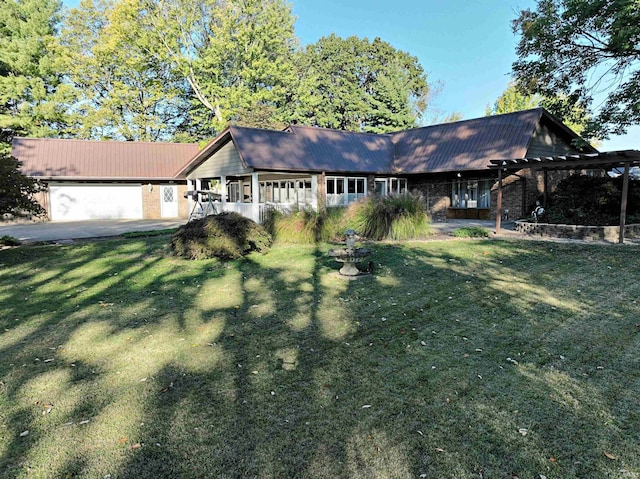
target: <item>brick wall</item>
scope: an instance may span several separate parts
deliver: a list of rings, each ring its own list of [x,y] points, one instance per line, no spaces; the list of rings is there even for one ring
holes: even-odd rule
[[[168,183],[155,183],[154,181],[150,192],[149,184],[142,184],[143,219],[158,219],[162,218],[161,203],[161,186],[170,184]],[[186,184],[177,184],[178,205],[179,217],[182,218],[187,218],[189,214],[189,207],[188,200],[184,198],[184,194],[187,190]]]

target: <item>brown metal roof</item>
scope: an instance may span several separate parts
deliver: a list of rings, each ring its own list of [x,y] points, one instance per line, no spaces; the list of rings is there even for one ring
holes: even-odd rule
[[[258,169],[297,171],[370,172],[381,172],[390,171],[393,154],[393,146],[388,135],[367,134],[312,127],[292,126],[285,131],[275,131],[238,127],[230,127],[231,135],[238,151],[246,166]]]
[[[531,139],[541,118],[545,112],[542,108],[431,126],[395,133],[392,138],[396,148],[395,167],[405,173],[419,173],[470,170],[482,170],[489,165],[491,159],[502,158],[516,158],[525,156]]]
[[[12,145],[12,154],[22,162],[22,170],[26,175],[40,177],[44,179],[83,179],[116,180],[133,179],[138,180],[173,179],[176,171],[199,152],[198,144],[185,144],[150,142],[94,141],[81,140],[14,138]]]

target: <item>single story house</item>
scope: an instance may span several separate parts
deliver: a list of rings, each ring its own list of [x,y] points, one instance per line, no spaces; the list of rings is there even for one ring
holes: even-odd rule
[[[182,144],[151,142],[96,141],[56,139],[13,138],[12,155],[23,162],[21,170],[26,175],[40,179],[47,184],[48,189],[40,194],[39,200],[51,220],[130,219],[187,218],[189,213],[189,202],[184,196],[186,189],[186,181],[175,179],[175,173],[200,150],[197,144]]]
[[[293,125],[280,131],[234,126],[228,127],[201,150],[194,144],[147,143],[14,138],[13,155],[23,162],[23,173],[48,182],[49,189],[42,199],[51,219],[188,217],[192,211],[237,211],[260,222],[269,209],[314,208],[343,206],[371,194],[384,195],[416,190],[424,195],[433,219],[496,217],[497,171],[489,168],[492,160],[550,156],[581,153],[597,153],[595,149],[581,142],[579,136],[542,108],[418,128],[387,134],[372,134]],[[542,173],[525,169],[509,174],[503,181],[503,207],[513,219],[527,214],[541,194],[543,182]],[[551,187],[564,172],[554,172],[545,180]]]
[[[224,130],[178,171],[176,178],[187,180],[189,190],[216,190],[222,199],[216,210],[237,211],[260,222],[269,208],[313,207],[346,205],[368,195],[401,193],[408,190],[419,190],[424,195],[433,219],[442,220],[448,217],[488,219],[496,214],[497,171],[489,169],[492,160],[598,152],[581,141],[578,135],[544,109],[535,109],[419,128],[388,134],[371,134],[292,125],[282,131],[231,126]],[[542,193],[543,174],[524,169],[507,177],[503,183],[503,207],[513,219],[525,215]],[[547,180],[551,186],[567,172],[555,172]]]

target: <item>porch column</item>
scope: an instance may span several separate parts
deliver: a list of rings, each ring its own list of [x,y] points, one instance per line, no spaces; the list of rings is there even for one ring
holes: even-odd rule
[[[501,167],[498,171],[498,185],[497,200],[496,223],[496,234],[500,233],[501,226],[502,208],[502,194],[503,196],[502,185],[503,181],[502,174],[502,170]]]
[[[543,197],[543,207],[546,209],[548,206],[548,171],[545,169],[543,172],[543,187],[544,191],[543,192],[544,196]]]
[[[343,193],[344,191],[343,205],[346,206],[348,205],[348,179],[349,178],[345,177],[343,179]]]
[[[227,195],[227,193],[226,176],[221,176],[221,210],[222,212],[226,211]]]
[[[259,182],[258,173],[254,172],[251,179],[252,211],[252,219],[257,223],[261,223],[260,213],[259,196]]]
[[[627,201],[629,184],[629,162],[625,162],[625,167],[623,179],[623,185],[621,203],[619,234],[619,242],[621,245],[624,241],[625,234],[626,216]]]
[[[318,174],[313,174],[315,175],[311,175],[311,205],[314,211],[319,211],[318,196]]]

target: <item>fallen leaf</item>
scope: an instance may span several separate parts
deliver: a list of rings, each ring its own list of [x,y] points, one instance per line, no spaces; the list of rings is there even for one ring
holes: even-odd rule
[[[138,443],[133,444],[131,447],[132,450],[135,450],[141,448],[142,444],[138,442]]]
[[[528,433],[528,429],[524,428],[520,428],[519,430],[518,428],[518,432],[523,436],[526,436]]]
[[[363,404],[362,409],[371,408],[372,406],[368,404],[365,405],[364,406]]]
[[[435,451],[440,453],[444,453],[445,451],[444,449],[440,448],[435,448]]]
[[[25,437],[29,435],[29,430],[26,430],[21,433],[20,432],[20,437]]]
[[[122,444],[123,444],[127,442],[127,438],[126,437],[122,437],[117,441]]]
[[[548,461],[552,462],[556,462],[557,460],[553,457],[552,457],[548,459],[550,460]]]
[[[89,423],[91,421],[87,420],[82,420],[84,421],[80,421],[78,424],[80,425],[84,425]]]
[[[608,459],[612,460],[616,460],[619,459],[615,456],[607,452],[604,452],[604,454]]]

